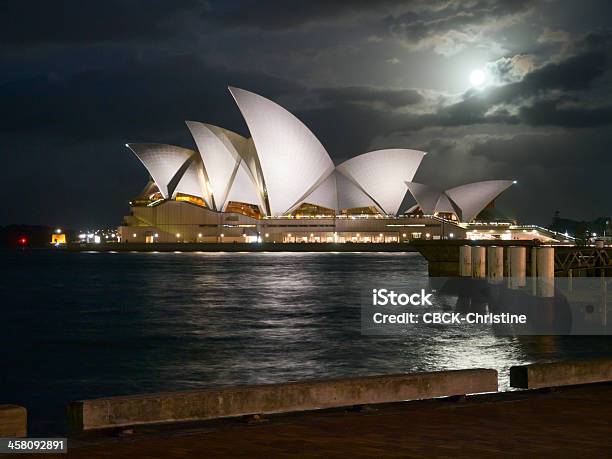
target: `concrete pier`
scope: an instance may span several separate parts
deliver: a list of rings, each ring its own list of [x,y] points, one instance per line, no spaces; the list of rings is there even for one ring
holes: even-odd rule
[[[612,358],[603,358],[584,361],[573,361],[546,363],[537,363],[529,365],[517,366],[510,367],[510,383],[512,387],[530,389],[570,385],[587,384],[612,381]]]
[[[409,244],[427,259],[429,276],[434,277],[455,277],[460,276],[460,248],[467,245],[471,246],[473,255],[475,247],[489,247],[494,246],[503,247],[508,254],[510,247],[523,247],[526,252],[526,276],[534,278],[537,276],[537,253],[539,249],[554,249],[553,270],[556,277],[566,277],[569,270],[573,270],[574,277],[599,277],[602,272],[609,277],[612,272],[612,245],[599,248],[591,246],[577,246],[565,245],[543,246],[535,241],[509,240],[480,240],[476,241],[464,240],[446,240],[422,241],[414,240]],[[510,268],[507,264],[503,267],[507,277]],[[508,261],[508,257],[504,256],[505,261]]]
[[[281,413],[366,404],[383,403],[476,393],[498,391],[497,371],[488,369],[473,369],[400,375],[367,377],[320,381],[312,381],[254,386],[234,387],[105,398],[75,402],[69,405],[69,421],[74,431],[156,423],[202,420],[260,414]]]
[[[226,419],[167,426],[138,426],[132,435],[118,437],[109,432],[90,431],[69,438],[68,454],[56,456],[76,459],[127,458],[174,459],[196,457],[218,458],[237,457],[292,457],[298,456],[336,458],[359,457],[403,457],[420,458],[439,457],[466,458],[516,456],[529,457],[608,457],[610,453],[610,420],[612,416],[612,383],[584,386],[562,387],[553,392],[519,391],[468,396],[459,404],[440,399],[376,405],[367,410],[352,410],[340,409],[271,416],[264,422],[246,422],[240,419]]]
[[[430,277],[455,277],[460,276],[460,255],[462,246],[470,246],[472,254],[472,271],[474,271],[475,251],[476,247],[486,248],[492,246],[502,247],[506,250],[509,246],[518,246],[525,247],[527,259],[529,260],[531,248],[537,245],[534,241],[495,240],[481,240],[475,241],[469,240],[447,239],[445,240],[412,240],[409,245],[421,254],[428,261],[428,272]],[[485,270],[481,278],[486,278],[486,252],[483,265]],[[529,277],[529,265],[526,273]],[[506,266],[503,270],[507,272]]]
[[[511,367],[510,374],[512,386],[532,390],[485,393],[454,397],[347,405],[325,409],[284,412],[263,417],[228,417],[173,423],[140,424],[104,430],[86,430],[70,434],[68,453],[62,457],[90,459],[109,457],[116,459],[140,457],[156,458],[213,457],[293,457],[306,451],[309,457],[497,457],[511,451],[516,455],[531,457],[608,457],[610,449],[610,420],[612,416],[612,358],[581,361],[533,364]],[[375,392],[398,395],[396,381],[373,377],[331,381],[315,381],[275,385],[275,391],[266,394],[260,403],[275,404],[285,397],[293,398],[291,386],[298,384],[329,383],[335,384],[358,380],[370,387],[369,398],[376,399]],[[189,410],[193,402],[180,396],[171,402],[166,393],[139,397],[112,397],[113,403],[105,407],[112,420],[136,400],[141,400],[132,406],[153,413],[149,400],[154,395],[164,398],[165,409]],[[498,376],[494,370],[463,370],[413,375],[458,376],[467,377],[466,382],[480,374],[487,381]],[[216,409],[228,409],[241,399],[240,388],[226,388],[227,395],[216,399]],[[439,384],[425,376],[412,385],[422,393],[434,393]],[[346,384],[342,389],[351,392],[343,395],[344,399],[366,395]],[[238,389],[235,401],[231,396],[232,389]],[[556,391],[543,391],[538,389],[556,387]],[[560,431],[570,434],[559,436]]]
[[[27,411],[24,407],[16,405],[0,405],[0,437],[27,437]]]

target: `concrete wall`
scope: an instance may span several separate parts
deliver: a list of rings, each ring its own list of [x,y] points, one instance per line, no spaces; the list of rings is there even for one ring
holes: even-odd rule
[[[511,367],[510,372],[510,383],[512,387],[530,389],[570,385],[584,384],[601,382],[612,381],[612,358],[581,361],[573,361],[549,363],[539,363],[528,365]]]
[[[211,389],[85,400],[71,403],[68,410],[70,424],[74,430],[84,430],[153,423],[211,419],[256,414],[264,414],[311,410],[356,405],[404,401],[465,394],[497,391],[497,371],[488,369],[475,369],[401,375],[365,377],[346,379]]]
[[[27,410],[23,407],[15,405],[0,405],[0,437],[27,437]]]

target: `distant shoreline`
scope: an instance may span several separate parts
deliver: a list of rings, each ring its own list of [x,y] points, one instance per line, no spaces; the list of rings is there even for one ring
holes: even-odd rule
[[[73,252],[331,252],[418,252],[413,245],[406,243],[275,243],[156,243],[152,244],[142,243],[120,243],[80,244],[68,244],[66,250]]]

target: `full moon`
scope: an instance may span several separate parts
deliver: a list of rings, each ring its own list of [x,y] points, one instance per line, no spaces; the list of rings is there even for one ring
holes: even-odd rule
[[[479,87],[483,85],[485,81],[486,77],[484,71],[480,70],[481,69],[477,69],[472,71],[469,77],[470,82],[472,86],[477,87]]]

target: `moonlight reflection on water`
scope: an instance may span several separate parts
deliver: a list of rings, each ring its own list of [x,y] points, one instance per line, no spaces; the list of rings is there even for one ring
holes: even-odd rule
[[[426,278],[426,263],[420,255],[411,253],[76,253],[36,250],[5,252],[6,263],[0,268],[3,321],[0,348],[5,351],[0,389],[4,402],[26,405],[30,413],[32,434],[62,432],[66,402],[84,398],[223,385],[271,383],[312,378],[325,378],[477,367],[498,368],[503,385],[507,385],[507,369],[512,365],[543,359],[557,359],[612,353],[610,339],[581,337],[517,337],[497,336],[489,329],[474,330],[416,326],[403,336],[362,336],[360,320],[360,286],[378,279],[389,283]]]

